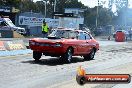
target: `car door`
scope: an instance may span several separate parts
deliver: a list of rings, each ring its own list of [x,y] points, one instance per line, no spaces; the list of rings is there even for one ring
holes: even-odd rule
[[[81,54],[85,54],[87,49],[86,48],[87,44],[86,40],[86,36],[84,32],[80,32],[78,36],[78,45],[77,43],[78,47],[78,53]]]
[[[85,53],[90,53],[92,49],[92,45],[93,47],[91,39],[93,38],[87,33],[85,33],[86,41],[86,47],[85,45],[86,49],[85,47]]]

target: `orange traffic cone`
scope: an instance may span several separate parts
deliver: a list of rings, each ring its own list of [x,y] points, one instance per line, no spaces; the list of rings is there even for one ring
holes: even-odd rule
[[[81,68],[81,67],[80,65],[77,72],[79,76],[84,76],[86,74],[85,70]]]

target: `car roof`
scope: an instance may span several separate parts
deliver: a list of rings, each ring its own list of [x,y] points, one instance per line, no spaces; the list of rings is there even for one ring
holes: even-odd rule
[[[52,30],[62,30],[71,31],[80,32],[78,33],[82,32],[89,33],[87,31],[79,30],[80,29],[68,28],[64,28],[60,27],[62,28],[57,28]]]
[[[68,28],[58,27],[60,28],[56,28],[52,30],[69,30],[74,31],[76,29],[72,28]]]
[[[76,30],[75,31],[80,32],[84,32],[86,31],[80,30]]]

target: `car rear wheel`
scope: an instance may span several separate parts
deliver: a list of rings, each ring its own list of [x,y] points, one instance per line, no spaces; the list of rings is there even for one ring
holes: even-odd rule
[[[65,54],[66,55],[64,55],[61,57],[63,61],[68,62],[66,63],[70,63],[72,61],[73,49],[72,48],[68,48]]]
[[[93,59],[95,55],[95,49],[92,49],[90,53],[89,54],[84,56],[84,60],[93,60]]]
[[[34,57],[35,61],[39,61],[40,57],[41,59],[42,53],[35,51],[33,51],[33,59]]]

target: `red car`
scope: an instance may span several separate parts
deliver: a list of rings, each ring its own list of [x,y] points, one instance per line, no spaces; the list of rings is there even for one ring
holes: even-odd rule
[[[96,51],[99,50],[99,43],[91,36],[92,35],[84,31],[80,30],[64,29],[55,29],[57,30],[53,30],[51,34],[46,38],[34,38],[29,40],[29,46],[33,52],[33,57],[37,62],[41,57],[43,55],[47,56],[60,57],[61,55],[61,60],[67,62],[71,62],[72,60],[72,56],[83,56],[85,61],[86,60],[93,59]]]

